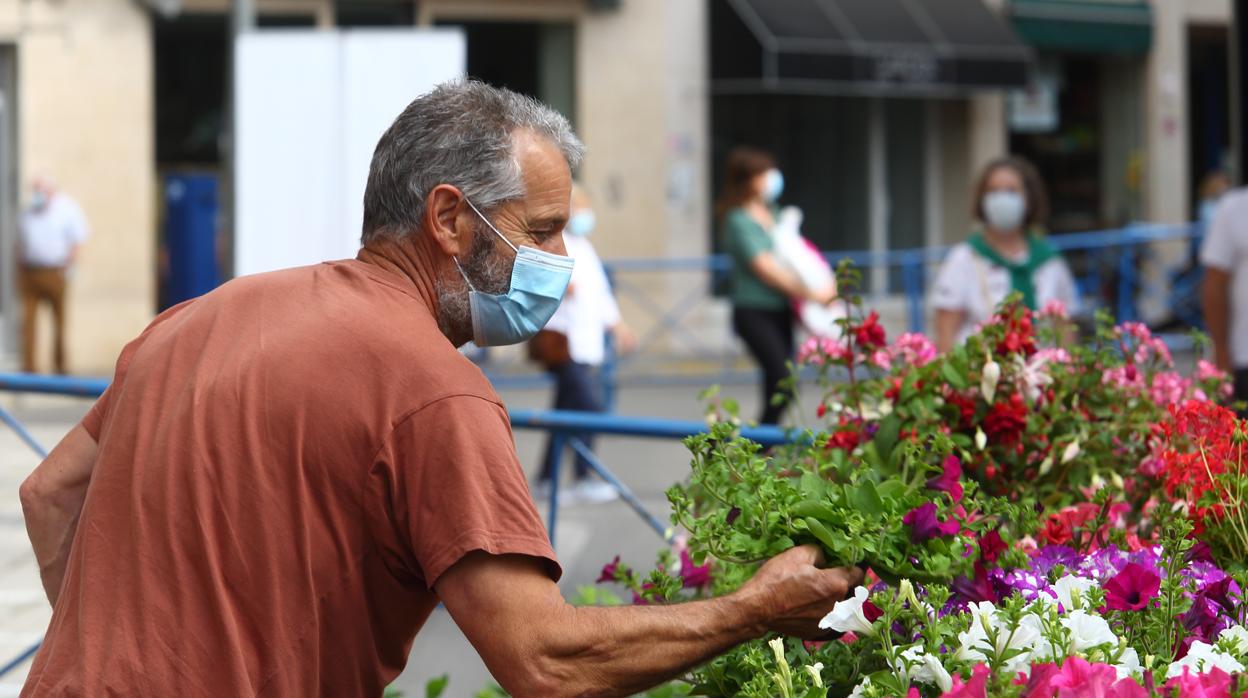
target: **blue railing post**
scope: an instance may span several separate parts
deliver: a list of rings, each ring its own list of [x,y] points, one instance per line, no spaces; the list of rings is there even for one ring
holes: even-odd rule
[[[560,495],[561,466],[566,438],[565,432],[561,430],[554,430],[550,432],[552,458],[550,472],[550,486],[548,524],[548,537],[553,548],[555,544],[555,537]]]
[[[903,262],[903,283],[907,299],[910,332],[922,333],[924,328],[923,305],[923,262],[921,253],[909,254]]]
[[[1119,260],[1119,274],[1117,294],[1117,322],[1135,321],[1137,315],[1135,311],[1136,281],[1137,272],[1136,267],[1136,252],[1135,247],[1130,245],[1123,248]]]

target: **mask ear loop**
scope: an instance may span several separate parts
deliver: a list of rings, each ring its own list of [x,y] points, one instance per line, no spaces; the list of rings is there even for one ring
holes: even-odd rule
[[[519,252],[518,248],[499,231],[477,208],[465,195],[464,197],[464,201],[488,227],[510,247],[516,252]]]
[[[452,259],[464,280],[469,287],[472,292],[477,292],[473,284],[463,269],[456,257],[452,257]]]

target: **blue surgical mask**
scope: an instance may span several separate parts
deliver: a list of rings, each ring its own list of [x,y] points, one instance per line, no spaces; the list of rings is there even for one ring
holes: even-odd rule
[[[596,222],[596,218],[594,212],[588,209],[583,209],[572,215],[565,229],[567,233],[577,237],[587,237],[594,229]]]
[[[507,294],[487,294],[476,291],[456,258],[455,262],[470,289],[470,309],[473,326],[473,342],[481,347],[517,344],[532,338],[549,320],[558,308],[571,278],[573,263],[572,258],[549,253],[526,246],[516,247],[469,201],[465,201],[490,229],[517,252]]]
[[[31,203],[31,207],[37,210],[42,210],[46,205],[48,200],[46,195],[42,191],[36,190],[32,192],[30,201]]]
[[[773,203],[777,201],[783,193],[785,184],[783,175],[778,169],[772,168],[765,173],[765,181],[762,196],[767,203]]]

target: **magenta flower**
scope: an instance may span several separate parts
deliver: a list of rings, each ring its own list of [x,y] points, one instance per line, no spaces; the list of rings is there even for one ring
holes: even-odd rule
[[[1231,698],[1232,677],[1217,666],[1207,673],[1193,673],[1185,666],[1182,675],[1170,679],[1165,685],[1167,695],[1177,695],[1185,697],[1218,698]]]
[[[1143,566],[1133,562],[1126,565],[1120,572],[1104,584],[1107,609],[1115,610],[1139,610],[1147,607],[1158,594],[1160,583],[1159,574]]]
[[[680,554],[680,575],[683,581],[683,588],[701,588],[710,585],[710,570],[711,564],[709,560],[699,567],[694,565],[687,549],[683,549]]]
[[[973,668],[971,680],[964,683],[960,675],[954,674],[952,689],[943,694],[943,698],[987,698],[987,682],[991,674],[990,668],[985,664],[978,664]]]
[[[960,527],[956,521],[940,522],[936,516],[937,510],[936,504],[932,502],[927,502],[912,510],[903,517],[903,522],[911,527],[911,540],[915,543],[921,543],[929,539],[959,533]]]
[[[615,582],[617,578],[617,572],[620,566],[620,556],[616,555],[612,562],[604,566],[601,571],[600,576],[595,583],[608,583]]]
[[[1079,657],[1070,657],[1050,680],[1049,685],[1055,691],[1051,694],[1057,698],[1147,698],[1148,692],[1133,679],[1127,678],[1119,680],[1116,669],[1109,665],[1100,663],[1092,664]],[[1029,692],[1028,696],[1037,695]]]
[[[929,479],[926,484],[928,488],[949,493],[954,502],[961,501],[963,494],[963,487],[960,482],[962,471],[960,460],[955,456],[951,455],[946,457],[942,465],[942,473],[938,476]]]
[[[988,564],[992,564],[996,562],[1001,554],[1006,551],[1008,547],[997,530],[995,529],[980,537],[978,542],[980,551],[981,559]]]

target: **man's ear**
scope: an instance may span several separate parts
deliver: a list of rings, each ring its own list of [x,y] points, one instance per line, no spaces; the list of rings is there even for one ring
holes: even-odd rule
[[[455,257],[471,248],[472,227],[460,222],[460,214],[467,208],[466,199],[460,190],[450,184],[440,184],[432,189],[426,199],[423,224],[425,231],[445,254]]]

